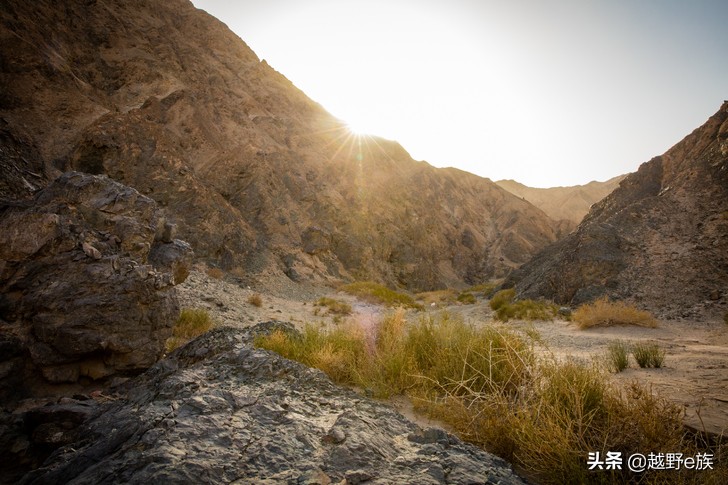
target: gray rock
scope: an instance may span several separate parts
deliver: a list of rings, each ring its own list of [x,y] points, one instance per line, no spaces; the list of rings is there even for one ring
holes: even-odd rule
[[[0,354],[0,402],[6,404],[26,396],[51,391],[38,383],[39,379],[55,384],[75,382],[81,378],[98,379],[117,374],[140,373],[159,359],[180,309],[173,288],[179,263],[192,253],[188,245],[178,241],[168,244],[155,240],[155,228],[161,215],[155,202],[134,190],[104,177],[68,172],[39,192],[32,201],[5,208],[0,214],[0,322],[0,346],[13,351]],[[149,264],[150,253],[159,265]]]
[[[277,322],[268,322],[247,330],[219,328],[197,339],[122,386],[123,398],[103,405],[103,411],[91,416],[77,431],[85,439],[60,447],[40,468],[27,474],[20,482],[25,484],[76,483],[301,483],[314,484],[343,483],[523,483],[504,461],[439,430],[424,431],[388,406],[332,384],[324,374],[250,345],[256,334],[278,328],[291,330],[291,326]]]

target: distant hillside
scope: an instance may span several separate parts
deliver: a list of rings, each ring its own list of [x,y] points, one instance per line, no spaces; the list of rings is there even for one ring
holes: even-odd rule
[[[572,222],[574,228],[579,224],[592,205],[605,197],[617,187],[626,175],[621,175],[603,182],[593,181],[587,184],[567,187],[539,188],[529,187],[513,180],[500,180],[495,183],[517,196],[523,198],[542,210],[554,220],[566,220]]]
[[[593,207],[574,233],[548,247],[510,276],[505,285],[514,285],[521,296],[549,298],[561,303],[581,303],[603,295],[632,301],[661,315],[671,317],[722,316],[728,309],[728,101],[716,114],[665,153],[643,164],[636,173],[628,175],[612,193]]]
[[[0,198],[15,200],[28,197],[63,171],[73,170],[106,175],[154,199],[177,226],[177,236],[191,243],[198,258],[238,274],[286,276],[293,280],[374,279],[419,290],[475,282],[502,275],[521,264],[557,237],[555,225],[543,212],[484,178],[453,170],[442,170],[412,159],[399,144],[378,138],[359,138],[257,56],[223,24],[185,0],[158,2],[130,0],[122,2],[5,2],[0,5],[0,148],[3,152]]]

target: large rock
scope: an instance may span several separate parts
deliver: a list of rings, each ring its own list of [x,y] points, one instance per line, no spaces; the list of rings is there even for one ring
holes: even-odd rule
[[[728,309],[728,160],[728,101],[706,123],[662,155],[643,164],[638,171],[626,177],[615,191],[593,207],[574,233],[548,247],[510,276],[505,285],[515,285],[520,296],[549,298],[561,303],[578,304],[602,296],[631,301],[664,317],[721,317]]]
[[[250,330],[223,328],[212,331],[179,350],[124,386],[123,395],[115,402],[104,404],[95,416],[76,429],[66,431],[62,436],[83,438],[59,448],[42,467],[27,474],[20,483],[30,484],[83,483],[287,483],[291,484],[368,483],[468,484],[489,483],[512,484],[523,483],[504,461],[437,429],[423,430],[387,406],[332,384],[324,374],[250,345],[253,334],[282,324],[268,322]],[[87,412],[78,402],[42,413],[35,411],[26,421],[47,425],[48,414],[67,420]]]
[[[183,277],[182,269],[191,256],[191,248],[181,240],[164,243],[165,221],[153,200],[105,177],[67,172],[39,193],[31,202],[0,208],[0,350],[0,401],[8,401],[43,392],[42,380],[35,379],[39,373],[47,382],[56,384],[137,373],[159,360],[179,310],[172,284]],[[163,263],[155,267],[147,259],[153,254]]]

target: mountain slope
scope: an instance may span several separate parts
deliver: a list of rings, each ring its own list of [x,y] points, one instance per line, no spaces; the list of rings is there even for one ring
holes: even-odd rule
[[[614,190],[625,176],[621,175],[603,182],[593,181],[583,185],[565,187],[537,188],[529,187],[513,180],[500,180],[495,183],[517,196],[523,198],[542,210],[550,217],[556,221],[565,220],[571,222],[575,228],[587,213],[592,205],[605,197]]]
[[[604,295],[633,301],[662,315],[671,317],[720,316],[728,310],[728,168],[728,101],[714,116],[664,154],[643,164],[636,173],[628,175],[612,193],[593,207],[575,232],[545,249],[508,278],[507,285],[515,285],[521,296],[542,296],[564,303],[580,303]]]
[[[16,162],[30,156],[1,159],[15,176],[3,175],[0,197],[12,199],[26,196],[63,171],[74,170],[107,175],[155,199],[178,225],[178,236],[190,242],[198,256],[219,267],[251,273],[285,274],[292,279],[371,278],[416,289],[461,284],[504,274],[556,239],[553,223],[544,213],[483,178],[451,170],[441,170],[413,160],[399,144],[378,138],[358,138],[256,55],[220,22],[185,1],[10,2],[0,5],[0,129],[7,130],[1,139],[21,140],[4,151],[33,153],[31,167]]]

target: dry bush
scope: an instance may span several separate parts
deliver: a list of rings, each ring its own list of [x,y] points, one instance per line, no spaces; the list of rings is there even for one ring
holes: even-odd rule
[[[584,329],[599,326],[622,325],[633,325],[653,328],[657,326],[657,321],[649,312],[640,310],[635,307],[619,301],[612,302],[605,297],[597,300],[591,303],[582,305],[573,313],[572,318],[577,324],[580,329]]]
[[[519,300],[509,303],[505,303],[499,306],[496,311],[495,319],[505,322],[510,319],[531,320],[551,320],[558,314],[558,307],[549,302],[528,299],[524,300]]]
[[[254,293],[248,297],[248,303],[256,307],[261,307],[263,303],[261,295],[257,293]]]
[[[475,304],[477,301],[475,296],[471,293],[467,291],[465,291],[460,293],[457,297],[457,301],[460,303],[465,304]]]
[[[501,290],[494,294],[490,300],[489,304],[492,310],[496,311],[503,306],[510,303],[514,300],[515,296],[515,289],[512,288]]]
[[[171,352],[185,344],[198,336],[203,334],[210,330],[214,323],[208,312],[203,309],[182,309],[179,316],[171,337],[166,342],[165,347],[167,352]]]
[[[444,290],[438,290],[418,293],[416,296],[419,301],[422,301],[425,306],[430,306],[433,304],[438,305],[448,305],[455,302],[457,297],[457,291],[450,289],[446,289]]]
[[[392,290],[383,285],[368,281],[363,282],[355,282],[342,286],[341,290],[369,302],[374,303],[381,304],[392,307],[400,307],[422,309],[422,305],[418,304],[410,295]]]
[[[206,272],[209,277],[220,280],[224,277],[224,273],[221,269],[212,267],[214,268],[208,268]]]

